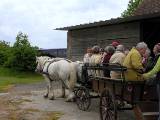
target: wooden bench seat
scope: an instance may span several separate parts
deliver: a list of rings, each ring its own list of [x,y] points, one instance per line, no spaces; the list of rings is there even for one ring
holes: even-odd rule
[[[106,78],[106,80],[119,81],[123,81],[123,79],[113,79],[108,77],[96,76],[95,77],[95,78],[101,80],[105,80]]]

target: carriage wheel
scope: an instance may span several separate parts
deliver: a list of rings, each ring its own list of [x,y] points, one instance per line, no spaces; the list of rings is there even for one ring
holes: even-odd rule
[[[117,118],[117,112],[114,98],[113,94],[109,91],[111,90],[105,89],[102,93],[100,99],[100,116],[101,120],[116,120]]]
[[[89,92],[85,87],[81,87],[77,89],[79,90],[76,91],[76,103],[79,109],[84,111],[88,110],[89,107],[91,103],[90,94],[89,96]]]

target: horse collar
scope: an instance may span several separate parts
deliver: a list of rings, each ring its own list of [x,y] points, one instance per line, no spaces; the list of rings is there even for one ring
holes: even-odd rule
[[[48,70],[48,69],[50,65],[51,64],[57,61],[55,60],[51,60],[53,61],[46,61],[44,64],[45,67],[45,65],[46,63],[49,62],[48,66],[47,64],[47,70],[45,71],[42,70],[42,73],[45,74],[46,74],[50,81],[53,81],[50,76]],[[43,70],[44,68],[43,66]]]

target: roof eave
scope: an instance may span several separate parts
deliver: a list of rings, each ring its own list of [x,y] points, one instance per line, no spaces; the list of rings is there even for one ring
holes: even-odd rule
[[[72,26],[57,28],[53,30],[62,30],[66,31],[69,30],[73,30],[87,28],[100,26],[107,25],[111,25],[123,23],[138,21],[152,18],[159,17],[160,17],[160,13],[159,12],[157,13],[142,15],[132,16],[124,18],[118,18],[102,21],[92,23],[84,24],[83,24]]]

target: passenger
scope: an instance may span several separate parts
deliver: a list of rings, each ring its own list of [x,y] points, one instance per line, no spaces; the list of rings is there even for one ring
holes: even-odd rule
[[[127,67],[127,71],[125,71],[125,76],[126,80],[134,80],[132,81],[142,80],[142,74],[144,71],[144,69],[142,63],[142,57],[145,53],[146,49],[148,48],[146,43],[142,42],[141,42],[137,44],[135,48],[134,46],[125,58],[123,64],[123,66]]]
[[[103,58],[102,59],[102,63],[105,63],[103,64],[108,63],[109,63],[109,61],[111,57],[114,53],[115,52],[115,48],[114,47],[109,45],[110,46],[106,46],[104,50]]]
[[[90,60],[90,64],[93,65],[100,64],[101,62],[102,55],[100,53],[100,47],[96,45],[97,46],[93,46],[92,49],[93,53]],[[100,75],[100,73],[97,69],[96,71],[92,71],[92,75]]]
[[[100,53],[100,47],[96,45],[97,46],[93,46],[92,48],[93,54],[92,54],[90,63],[95,64],[99,64],[101,60],[102,57]]]
[[[143,74],[143,77],[146,79],[148,79],[154,76],[155,75],[156,75],[157,89],[157,91],[159,99],[159,116],[158,120],[160,120],[160,57],[158,57],[158,59],[153,69],[147,73]],[[156,51],[160,52],[160,43],[157,44],[158,47],[157,47]]]
[[[155,56],[153,57],[155,58],[152,58],[151,62],[146,65],[146,71],[144,72],[147,72],[151,70],[151,68],[152,70],[155,65],[160,55],[160,43],[159,43],[155,45],[153,49],[153,52]]]
[[[123,64],[124,59],[126,55],[124,53],[125,50],[124,45],[118,45],[116,49],[116,51],[111,57],[109,61],[109,63],[117,63],[121,65]],[[121,73],[119,72],[111,71],[110,74],[111,78],[114,78],[112,79],[117,78],[121,78]]]
[[[124,54],[127,56],[130,50],[127,48],[125,48]]]
[[[112,41],[112,44],[111,45],[116,49],[117,46],[120,45],[120,42],[116,40]]]
[[[103,57],[104,49],[103,48],[100,48],[100,53]]]
[[[92,55],[92,49],[88,48],[87,51],[88,52],[84,55],[83,62],[85,63],[89,63],[90,61],[90,59]]]
[[[103,65],[107,64],[107,62],[108,64],[111,57],[114,53],[115,52],[115,48],[112,46],[110,45],[105,47],[105,51],[101,62],[102,62]],[[106,70],[104,72],[104,76],[106,77],[110,77],[110,71]]]
[[[151,63],[152,59],[151,55],[150,57],[151,53],[151,52],[149,48],[148,48],[145,53],[142,59],[142,63],[145,69],[146,72],[146,69],[147,65]]]

